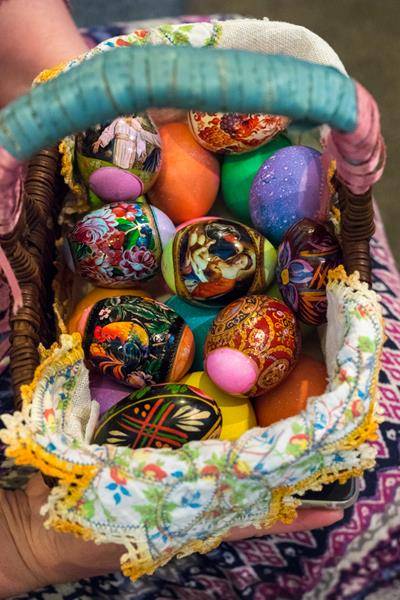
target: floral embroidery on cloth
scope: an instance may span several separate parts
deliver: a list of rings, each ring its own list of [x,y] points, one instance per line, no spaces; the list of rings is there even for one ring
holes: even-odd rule
[[[362,443],[375,435],[375,388],[383,336],[380,312],[375,294],[354,277],[347,279],[341,269],[330,283],[328,293],[328,325],[326,354],[330,383],[325,394],[308,402],[307,409],[298,415],[264,429],[254,428],[233,443],[216,440],[189,443],[177,450],[147,448],[134,451],[128,448],[90,445],[78,437],[73,439],[63,431],[63,416],[75,388],[86,374],[79,334],[62,335],[59,344],[46,354],[32,385],[24,389],[24,404],[22,412],[4,416],[6,428],[0,435],[8,446],[7,454],[22,463],[38,466],[43,472],[60,477],[60,485],[51,492],[46,509],[49,524],[63,531],[74,531],[103,542],[118,542],[127,545],[128,552],[122,559],[123,571],[134,578],[150,572],[177,554],[184,555],[197,550],[207,551],[216,546],[229,528],[243,523],[268,524],[278,519],[289,521],[294,518],[296,502],[291,494],[336,478],[344,479],[373,465],[375,452],[371,447]],[[76,485],[72,493],[69,486],[73,481]]]

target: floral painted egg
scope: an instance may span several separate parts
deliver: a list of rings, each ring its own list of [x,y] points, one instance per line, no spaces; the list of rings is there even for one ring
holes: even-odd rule
[[[327,221],[328,207],[324,201],[326,188],[326,178],[321,160],[321,153],[314,149],[303,146],[290,146],[278,150],[266,160],[254,179],[250,192],[250,201],[249,206],[251,219],[254,227],[269,239],[274,245],[278,245],[282,240],[285,233],[295,222],[306,217],[323,221]]]
[[[99,286],[108,287],[130,287],[139,281],[151,278],[160,267],[162,249],[173,236],[175,231],[174,225],[166,215],[154,207],[152,207],[144,200],[130,203],[113,203],[91,212],[82,217],[68,235],[69,244],[76,271],[84,278]]]
[[[207,306],[224,306],[233,300],[246,294],[263,291],[273,278],[276,261],[276,251],[269,241],[254,230],[234,221],[213,217],[205,217],[181,227],[164,249],[162,260],[162,269],[163,275],[171,291],[188,301]]]
[[[92,442],[96,444],[112,444],[120,446],[127,446],[135,449],[148,447],[177,449],[189,441],[211,439],[218,438],[221,432],[222,420],[221,412],[214,400],[199,390],[188,385],[173,383],[165,383],[158,385],[147,386],[140,390],[132,393],[104,414],[97,427]],[[152,464],[152,468],[162,469]]]
[[[288,118],[281,116],[277,116],[255,113],[206,113],[192,110],[189,114],[189,124],[193,134],[199,144],[211,151],[224,154],[236,154],[250,151],[266,143],[276,136],[279,132],[286,128],[289,122]]]
[[[99,199],[105,202],[109,202],[134,200],[149,189],[153,184],[158,174],[161,163],[161,140],[157,129],[149,115],[145,113],[119,116],[113,120],[90,128],[75,136],[75,164],[80,182],[89,192],[89,198],[94,205],[99,205]]]
[[[307,219],[302,219],[288,230],[279,248],[278,257],[277,278],[280,291],[285,302],[289,305],[300,320],[309,325],[319,325],[326,322],[327,303],[326,294],[327,279],[329,270],[338,266],[342,261],[342,254],[337,240],[327,225]]]
[[[194,341],[192,332],[181,317],[172,309],[154,299],[127,295],[122,295],[101,299],[83,313],[76,328],[82,337],[86,363],[89,369],[94,370],[104,375],[108,375],[134,388],[140,388],[145,385],[180,379],[188,370],[192,364],[194,353]]]
[[[248,430],[257,425],[257,423],[251,401],[245,396],[233,396],[223,391],[215,385],[204,371],[197,371],[186,375],[181,382],[201,390],[214,399],[221,411],[222,417],[222,427],[220,439],[233,441],[237,439]]]
[[[220,168],[218,159],[199,145],[193,137],[187,124],[178,122],[179,123],[169,123],[159,128],[163,147],[163,159],[158,179],[149,193],[149,200],[168,215],[173,222],[177,224],[206,215],[217,198],[220,180]]]
[[[101,300],[117,296],[123,296],[150,297],[148,293],[140,289],[123,289],[95,288],[83,297],[74,307],[72,312],[69,317],[67,324],[67,329],[70,334],[82,331],[82,322],[83,324],[83,329],[88,315],[96,303]]]
[[[264,295],[251,295],[236,300],[220,311],[213,324],[206,339],[204,351],[204,363],[207,374],[218,387],[231,394],[244,394],[250,396],[258,396],[279,384],[290,372],[297,362],[301,347],[300,331],[293,313],[284,303]]]

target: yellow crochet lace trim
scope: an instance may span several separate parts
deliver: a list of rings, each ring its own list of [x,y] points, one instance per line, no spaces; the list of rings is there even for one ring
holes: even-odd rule
[[[15,424],[12,429],[2,431],[2,440],[9,445],[6,451],[7,456],[14,458],[16,463],[34,466],[47,475],[59,478],[61,484],[52,491],[58,497],[50,509],[47,525],[64,532],[69,532],[94,541],[111,541],[105,535],[91,530],[79,523],[79,516],[66,513],[77,504],[88,486],[100,469],[100,465],[78,465],[59,458],[47,451],[26,434],[26,426],[23,435],[18,435],[17,429],[21,424]],[[253,524],[256,528],[266,528],[278,521],[290,524],[296,517],[296,508],[300,502],[292,494],[300,494],[309,489],[316,489],[322,485],[337,480],[344,482],[350,477],[362,474],[364,470],[373,466],[374,459],[372,455],[361,457],[361,465],[340,473],[334,466],[314,474],[294,486],[274,489],[268,514]],[[69,343],[70,347],[64,355],[56,356],[61,349],[59,344],[55,343],[49,351],[42,351],[43,362],[36,370],[33,382],[21,390],[25,409],[30,404],[36,387],[48,367],[62,368],[83,359],[80,334],[62,335],[60,342]],[[118,540],[113,540],[125,545],[128,552],[121,558],[121,567],[124,574],[134,579],[146,574],[150,574],[167,562],[173,556],[167,555],[155,560],[151,557],[146,546],[133,537],[126,536]],[[379,370],[379,356],[373,376],[371,391],[371,406],[363,422],[358,428],[345,438],[335,442],[327,449],[340,451],[356,449],[366,441],[376,439],[378,423],[376,396]],[[359,281],[358,274],[347,276],[342,266],[330,272],[330,286],[345,284],[351,286],[348,290],[358,289],[374,298],[374,293],[369,291],[366,284]],[[195,552],[206,553],[219,545],[228,532],[229,528],[219,535],[204,541],[196,540],[187,544],[179,550],[179,557]]]
[[[60,74],[65,68],[68,65],[69,61],[65,61],[58,64],[51,68],[46,69],[40,72],[35,78],[32,85],[37,85],[48,81],[54,78]]]

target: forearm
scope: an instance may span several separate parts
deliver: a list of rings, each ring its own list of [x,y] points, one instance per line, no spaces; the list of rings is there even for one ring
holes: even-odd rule
[[[76,56],[87,50],[85,42],[74,23],[63,0],[0,0],[0,106],[3,106],[29,89],[33,79],[39,72]]]

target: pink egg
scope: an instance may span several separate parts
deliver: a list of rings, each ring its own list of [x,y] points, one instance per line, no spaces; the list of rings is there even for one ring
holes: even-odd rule
[[[275,387],[289,374],[297,362],[301,346],[300,331],[292,311],[282,302],[264,295],[249,295],[241,298],[231,303],[218,313],[207,335],[204,350],[204,363],[206,372],[215,384],[230,394],[243,394],[251,396],[258,396]]]
[[[89,178],[89,186],[94,193],[105,202],[117,202],[121,201],[134,200],[142,195],[144,188],[143,184],[139,177],[128,171],[123,170],[116,167],[102,167],[91,174]]]

